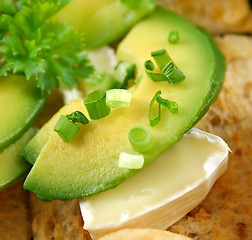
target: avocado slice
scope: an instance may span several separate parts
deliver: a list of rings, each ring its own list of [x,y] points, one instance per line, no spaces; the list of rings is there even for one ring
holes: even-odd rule
[[[94,0],[90,1],[78,0],[73,0],[63,8],[54,16],[52,20],[61,22],[72,26],[79,32],[84,34],[86,49],[94,49],[113,42],[123,37],[131,27],[135,24],[142,18],[154,10],[156,4],[156,0],[147,0],[135,1],[140,3],[132,5],[122,3],[128,1],[116,0]]]
[[[159,7],[155,13],[135,26],[120,44],[117,53],[118,60],[128,61],[136,64],[137,76],[142,76],[140,83],[130,89],[132,93],[132,99],[130,107],[123,109],[113,109],[110,115],[105,118],[90,122],[88,125],[82,126],[80,130],[70,143],[64,143],[52,129],[61,114],[66,114],[78,110],[83,112],[87,115],[81,100],[76,100],[64,107],[48,122],[47,130],[42,128],[47,140],[41,149],[37,149],[38,157],[24,184],[24,188],[36,193],[41,200],[49,201],[56,199],[63,200],[91,195],[115,187],[138,171],[134,170],[118,168],[118,160],[120,152],[134,152],[128,140],[128,133],[133,126],[142,125],[149,128],[154,139],[154,143],[151,149],[144,153],[145,165],[149,164],[174,143],[201,118],[222,87],[224,66],[217,68],[218,59],[217,48],[213,48],[213,44],[205,34],[193,25],[174,13]],[[166,48],[176,64],[186,75],[186,80],[175,85],[171,85],[166,82],[154,82],[146,76],[143,66],[145,61],[149,59],[151,51]],[[149,125],[148,115],[150,102],[154,95],[158,90],[162,90],[162,97],[178,103],[179,109],[178,114],[173,114],[162,108],[162,116],[159,124],[152,128]],[[180,40],[178,44],[170,44],[167,39],[171,30],[177,30],[180,34]],[[49,133],[48,124],[51,124]]]
[[[26,162],[20,155],[20,153],[29,140],[34,136],[37,131],[37,129],[31,128],[26,132],[15,142],[0,152],[0,190],[1,190],[18,181],[23,179],[31,167],[31,165]]]
[[[9,75],[6,77],[0,77],[0,116],[1,114],[0,123],[1,128],[0,135],[0,151],[8,146],[18,139],[31,125],[43,108],[45,100],[45,97],[41,95],[40,91],[32,81],[27,81],[24,76],[20,75]]]

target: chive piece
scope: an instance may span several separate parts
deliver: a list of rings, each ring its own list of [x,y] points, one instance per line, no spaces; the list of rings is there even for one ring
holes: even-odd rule
[[[163,67],[162,71],[163,73],[167,78],[170,84],[174,84],[178,83],[182,81],[186,78],[183,72],[171,61],[170,61]]]
[[[175,102],[165,99],[161,98],[163,97],[158,96],[156,99],[158,103],[159,103],[167,108],[168,108],[168,109],[171,113],[175,113],[174,114],[178,112],[178,104]]]
[[[140,154],[132,154],[124,152],[121,152],[119,158],[118,166],[119,168],[134,169],[141,169],[143,167],[144,163],[144,156]]]
[[[172,30],[174,31],[171,31],[169,35],[168,40],[170,44],[177,44],[178,43],[180,38],[179,37],[179,32],[176,30]]]
[[[54,131],[58,133],[58,134],[62,139],[64,142],[68,142],[72,140],[75,135],[76,135],[80,128],[80,127],[76,125],[76,124],[72,122],[65,116],[61,115],[54,128]]]
[[[131,99],[131,95],[132,95],[130,91],[123,89],[109,89],[111,90],[107,90],[106,95],[106,102],[107,106],[111,107],[112,108],[116,108],[127,107],[130,105]]]
[[[87,96],[84,100],[84,104],[86,107],[90,117],[92,120],[96,120],[107,116],[110,112],[110,108],[106,105],[106,93],[102,90],[96,90],[87,95]]]
[[[151,148],[153,145],[152,136],[148,128],[144,126],[137,126],[133,128],[132,128],[129,133],[128,136],[130,142],[135,151],[140,152],[138,153],[146,152],[151,149]]]
[[[130,79],[134,77],[135,71],[135,64],[129,63],[131,62],[123,61],[119,61],[115,68],[114,75],[115,79],[120,83],[120,87],[118,88],[127,88],[128,82]]]
[[[160,70],[164,68],[164,67],[168,62],[172,61],[171,57],[168,55],[170,54],[168,54],[166,49],[162,49],[158,50],[151,52],[151,55],[154,59],[158,66]]]
[[[83,113],[79,111],[76,111],[72,113],[65,116],[68,118],[68,119],[75,123],[78,122],[84,124],[88,124],[89,122],[89,121]]]
[[[158,106],[158,110],[157,117],[153,119],[152,120],[151,114],[152,116],[151,112],[152,112],[153,105],[155,102],[158,96],[161,95],[161,91],[160,91],[156,92],[156,93],[151,101],[149,109],[149,122],[151,127],[153,127],[157,125],[160,121],[161,117],[161,105],[159,102]]]
[[[151,60],[147,60],[144,64],[145,71],[147,75],[151,80],[155,82],[158,81],[167,81],[167,80],[166,76],[162,73],[158,73],[150,72],[154,70],[154,65]]]
[[[147,60],[144,65],[147,70],[152,71],[153,71],[155,67],[154,66],[153,62],[151,60]]]

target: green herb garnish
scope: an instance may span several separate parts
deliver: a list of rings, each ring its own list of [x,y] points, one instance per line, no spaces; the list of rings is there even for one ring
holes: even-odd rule
[[[172,30],[174,31],[171,31],[169,35],[168,40],[170,44],[177,44],[179,41],[180,40],[179,33],[177,30]]]
[[[76,111],[72,113],[65,116],[63,115],[61,115],[54,128],[54,131],[57,132],[64,142],[70,142],[74,137],[80,129],[80,127],[75,123],[81,123],[85,125],[89,123],[89,121],[83,113],[79,111]]]
[[[153,81],[167,81],[171,84],[175,84],[180,82],[186,78],[182,71],[180,70],[172,60],[168,53],[167,53],[166,49],[160,49],[162,50],[153,51],[151,54],[162,73],[151,72],[155,69],[154,65],[151,60],[149,60],[145,61],[144,65],[145,71],[148,77]]]
[[[112,108],[116,108],[127,107],[130,105],[131,101],[131,96],[132,96],[131,92],[125,89],[111,89],[106,91],[106,102],[107,106],[111,107]]]
[[[71,121],[69,119],[67,116],[61,115],[54,128],[54,131],[58,133],[58,134],[64,142],[70,142],[74,137],[80,129],[80,128],[78,125]]]
[[[170,112],[174,114],[178,112],[178,107],[177,103],[160,97],[161,93],[161,91],[156,92],[156,93],[151,101],[149,109],[149,122],[151,127],[153,127],[157,125],[160,122],[161,118],[161,105],[167,108]],[[158,110],[157,115],[153,120],[152,117],[152,109],[155,102],[159,103],[158,104]]]
[[[85,105],[91,119],[94,120],[95,120],[106,117],[110,113],[110,109],[106,104],[106,92],[102,90],[97,90],[88,94],[86,98],[84,100],[84,105]]]
[[[88,77],[93,71],[93,67],[89,65],[89,61],[86,55],[81,54],[84,48],[84,37],[71,27],[62,24],[50,22],[50,18],[58,11],[70,1],[68,0],[49,0],[45,1],[39,0],[21,0],[14,2],[4,0],[0,6],[0,10],[2,13],[0,17],[0,53],[2,57],[0,65],[0,76],[5,76],[9,73],[18,73],[25,74],[27,79],[33,78],[37,80],[37,86],[44,92],[50,92],[51,87],[58,87],[62,84],[72,89],[78,82],[76,77]]]
[[[73,122],[75,123],[79,122],[77,123],[88,124],[89,122],[89,121],[83,113],[79,111],[76,111],[70,114],[66,115],[67,118]]]
[[[128,134],[128,137],[131,144],[135,151],[139,152],[140,153],[150,150],[153,145],[152,137],[151,133],[147,127],[143,126],[137,126],[133,128],[132,128]]]
[[[134,169],[141,169],[143,167],[144,163],[144,156],[141,154],[133,154],[125,152],[121,152],[119,157],[118,166],[119,168]]]

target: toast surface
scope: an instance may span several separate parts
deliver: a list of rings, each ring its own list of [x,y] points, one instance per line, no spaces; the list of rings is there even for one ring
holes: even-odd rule
[[[28,196],[28,192],[24,190],[21,182],[1,191],[0,194],[0,240],[30,240],[32,237],[31,220],[29,211]]]
[[[215,34],[232,33],[252,33],[252,16],[251,5],[249,0],[211,0],[213,1],[203,0],[158,0],[158,3],[163,6],[178,13],[185,18],[190,21],[199,26],[207,29],[211,32]]]

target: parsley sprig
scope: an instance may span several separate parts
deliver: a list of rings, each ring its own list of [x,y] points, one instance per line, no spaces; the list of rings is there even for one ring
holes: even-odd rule
[[[24,73],[27,79],[35,78],[37,81],[37,86],[44,92],[50,92],[51,87],[59,87],[63,84],[72,89],[78,82],[76,77],[87,77],[93,72],[93,68],[89,63],[87,56],[81,53],[84,48],[84,41],[83,36],[79,34],[76,30],[69,26],[57,23],[52,23],[49,19],[66,4],[71,0],[20,0],[13,2],[10,0],[2,0],[0,3],[0,55],[2,58],[0,64],[0,76],[5,76],[9,73]]]

